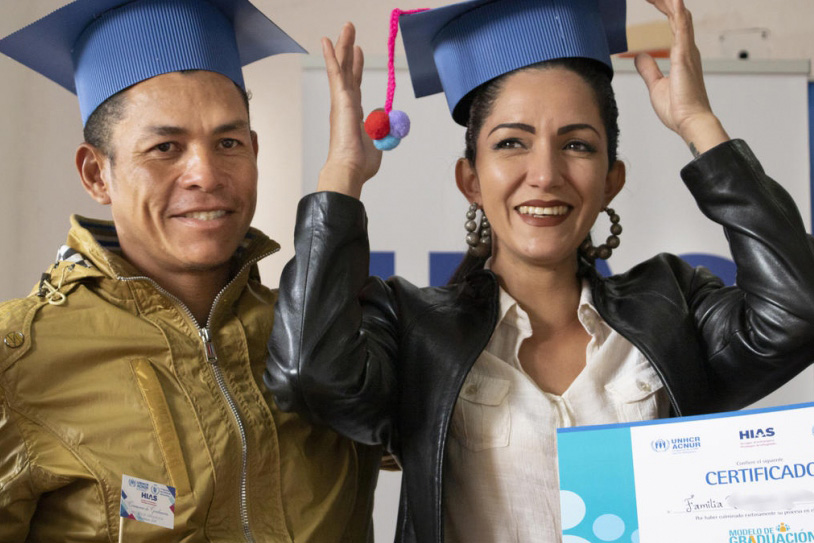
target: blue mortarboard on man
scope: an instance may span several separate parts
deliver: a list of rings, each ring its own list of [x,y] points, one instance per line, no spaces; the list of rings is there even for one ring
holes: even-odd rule
[[[107,98],[129,86],[159,74],[175,71],[198,69],[222,73],[243,88],[242,66],[270,55],[291,52],[306,52],[247,0],[87,0],[73,2],[1,40],[0,51],[78,95],[84,123],[95,108]]]

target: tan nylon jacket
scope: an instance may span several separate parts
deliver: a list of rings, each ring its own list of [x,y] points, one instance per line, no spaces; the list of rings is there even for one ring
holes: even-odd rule
[[[279,411],[261,380],[276,294],[260,285],[255,262],[279,249],[277,244],[253,229],[240,253],[240,270],[215,303],[208,327],[217,360],[209,360],[197,323],[185,307],[117,256],[115,232],[109,223],[73,217],[67,245],[83,254],[93,267],[62,260],[50,270],[48,282],[59,290],[50,296],[32,295],[0,304],[0,542],[117,542],[122,474],[176,487],[174,530],[132,520],[123,520],[123,542],[365,542],[371,529],[372,494],[381,450],[356,444],[327,429],[311,425],[296,415]],[[241,420],[238,424],[227,395]]]

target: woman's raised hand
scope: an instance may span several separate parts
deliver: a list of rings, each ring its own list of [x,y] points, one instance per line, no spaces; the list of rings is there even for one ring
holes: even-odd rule
[[[647,0],[668,17],[673,37],[673,41],[670,54],[670,71],[668,76],[664,76],[653,58],[646,54],[639,54],[634,61],[638,71],[647,85],[654,110],[663,123],[682,137],[695,156],[729,139],[719,121],[712,111],[704,84],[700,53],[695,43],[691,14],[686,8],[683,0]]]
[[[365,182],[376,174],[381,162],[382,152],[376,149],[363,127],[363,113],[361,105],[361,85],[364,62],[363,54],[361,48],[355,45],[355,28],[350,22],[343,26],[335,47],[328,38],[322,38],[322,46],[331,97],[330,126],[330,143],[328,157],[319,175],[318,189],[338,192],[358,198]]]

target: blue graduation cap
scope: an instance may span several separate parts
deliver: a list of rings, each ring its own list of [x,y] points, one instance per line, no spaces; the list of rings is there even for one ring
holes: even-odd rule
[[[559,58],[582,57],[596,60],[605,65],[612,76],[610,55],[627,50],[625,26],[626,0],[469,0],[447,6],[401,17],[400,24],[411,77],[416,98],[444,91],[454,121],[465,126],[469,115],[467,95],[478,86],[505,73],[536,63]]]
[[[164,73],[195,69],[213,71],[226,76],[245,89],[241,66],[270,55],[288,52],[306,52],[302,48],[247,0],[76,0],[26,27],[0,40],[0,51],[78,95],[83,124],[97,107],[109,97],[139,82]]]

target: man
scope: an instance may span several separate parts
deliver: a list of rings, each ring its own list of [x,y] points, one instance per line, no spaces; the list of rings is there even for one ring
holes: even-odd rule
[[[266,340],[271,328],[276,294],[260,285],[256,263],[279,246],[249,225],[255,209],[258,139],[251,127],[240,65],[274,53],[302,50],[246,0],[79,0],[0,41],[0,50],[78,94],[86,138],[76,152],[76,165],[84,188],[96,202],[111,206],[113,224],[74,216],[68,241],[30,296],[0,304],[0,541],[300,542],[365,541],[371,536],[371,498],[381,451],[354,443],[278,409],[262,381]],[[161,484],[174,489],[174,505],[162,513],[173,529],[119,517],[132,515],[127,498],[132,489],[122,481],[146,481],[150,488],[138,506],[150,509]]]

